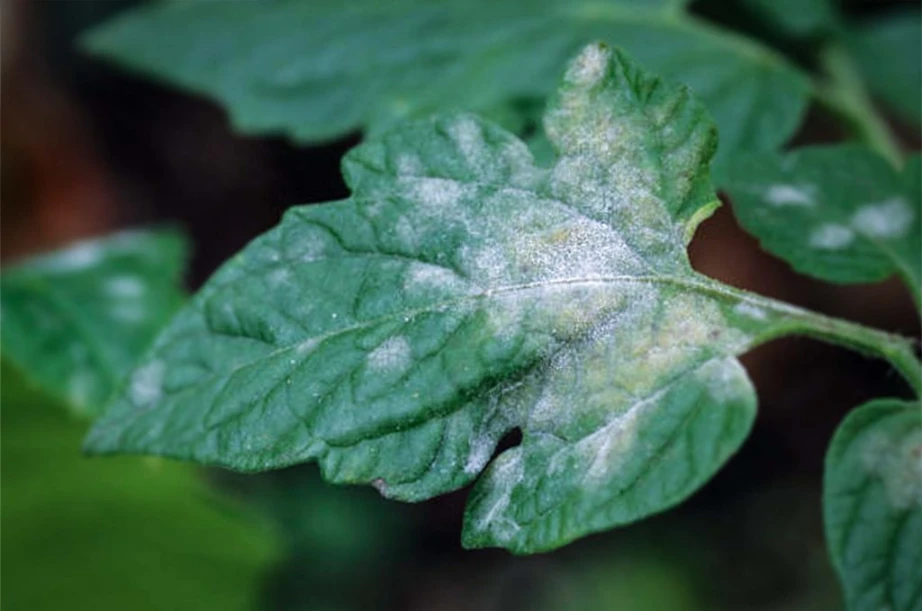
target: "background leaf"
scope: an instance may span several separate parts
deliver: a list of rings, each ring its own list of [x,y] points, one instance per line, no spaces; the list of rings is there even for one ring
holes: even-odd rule
[[[841,26],[837,0],[742,0],[742,5],[748,9],[756,16],[768,23],[770,27],[792,37],[801,38],[826,36],[837,31]]]
[[[63,607],[77,611],[102,609],[226,611],[251,609],[256,601],[263,572],[276,556],[275,542],[265,528],[205,489],[193,468],[160,460],[127,458],[116,461],[93,460],[80,456],[80,442],[86,426],[68,418],[59,407],[25,386],[19,374],[5,365],[2,372],[3,552],[2,572],[4,608],[37,611],[57,611]]]
[[[832,282],[849,283],[877,281],[898,273],[907,284],[918,305],[922,286],[922,206],[919,196],[920,157],[916,156],[909,161],[902,177],[882,158],[869,151],[853,146],[802,148],[786,156],[760,155],[743,156],[728,167],[726,187],[733,202],[734,210],[742,225],[757,237],[765,249],[789,262],[798,271]]]
[[[843,583],[848,608],[854,611],[889,609],[896,611],[908,611],[922,609],[922,590],[919,586],[922,573],[922,480],[922,404],[883,398],[871,402],[851,412],[836,432],[827,456],[824,489],[824,512],[828,544],[833,561]]]
[[[591,45],[572,63],[545,120],[546,130],[560,157],[551,170],[535,166],[525,145],[501,129],[463,113],[412,123],[351,151],[343,165],[354,194],[348,201],[293,209],[278,227],[257,239],[216,274],[169,326],[86,442],[93,453],[144,452],[184,458],[242,470],[264,470],[317,459],[327,480],[374,484],[386,497],[421,500],[470,483],[487,464],[501,436],[518,426],[523,444],[498,456],[472,494],[464,534],[468,546],[501,545],[522,553],[550,549],[578,536],[637,519],[677,503],[706,481],[745,438],[754,415],[756,397],[736,356],[785,323],[690,269],[685,249],[694,229],[717,205],[706,167],[715,145],[715,127],[686,88],[669,87],[603,46]]]
[[[117,384],[130,370],[183,299],[180,281],[185,259],[185,244],[177,233],[170,231],[126,232],[95,240],[85,241],[58,252],[32,259],[4,269],[0,278],[0,314],[3,320],[0,336],[3,356],[18,367],[28,378],[82,416],[95,417]]]
[[[848,34],[845,40],[847,46],[872,91],[890,108],[915,126],[922,125],[922,13],[918,10],[896,11],[869,23],[854,27]]]
[[[560,1],[428,2],[417,0],[383,3],[288,0],[283,2],[184,2],[156,4],[132,11],[92,31],[85,41],[93,52],[223,102],[237,128],[248,133],[284,132],[308,142],[338,137],[361,128],[379,131],[404,116],[448,108],[481,111],[504,109],[499,115],[510,129],[522,121],[510,120],[508,109],[536,99],[540,105],[556,84],[568,58],[587,43],[598,39],[626,49],[637,61],[662,76],[690,85],[715,117],[721,132],[721,159],[741,150],[775,150],[791,136],[805,107],[808,87],[803,77],[765,47],[682,14],[677,3]]]

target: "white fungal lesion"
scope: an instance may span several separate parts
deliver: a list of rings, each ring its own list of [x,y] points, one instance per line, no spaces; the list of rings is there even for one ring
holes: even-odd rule
[[[881,481],[889,503],[895,510],[906,510],[912,507],[922,507],[922,430],[917,430],[901,438],[880,433],[869,436],[862,447],[860,456],[862,465],[870,476]]]
[[[583,85],[590,85],[600,82],[605,78],[612,55],[611,49],[601,44],[593,44],[586,47],[571,63],[565,75],[565,80],[571,83]]]
[[[880,202],[866,205],[860,208],[854,215],[851,222],[852,227],[858,232],[871,238],[888,239],[901,237],[907,234],[915,217],[914,213],[903,197],[895,197]]]
[[[396,168],[398,175],[405,176],[421,176],[424,172],[424,166],[419,156],[412,153],[402,153],[396,157]]]
[[[808,238],[808,243],[812,248],[820,250],[839,250],[845,248],[853,243],[855,236],[855,232],[849,227],[845,225],[837,223],[823,223],[811,231]]]
[[[438,178],[415,178],[404,181],[409,186],[405,194],[413,201],[430,210],[441,210],[443,214],[455,207],[466,195],[465,186],[454,180]]]
[[[767,319],[768,313],[762,308],[746,302],[741,302],[733,308],[734,312],[743,316],[754,320],[763,321]]]
[[[770,205],[780,207],[788,206],[801,207],[812,207],[816,205],[815,197],[816,193],[816,188],[812,185],[775,184],[769,187],[765,193],[765,199]]]
[[[449,133],[468,165],[475,168],[489,158],[481,126],[476,120],[469,116],[460,116],[448,128]]]
[[[493,450],[495,446],[495,440],[484,433],[474,437],[470,442],[469,453],[463,469],[466,474],[471,475],[479,473],[490,459]]]
[[[404,291],[411,294],[423,291],[448,295],[462,291],[466,288],[466,284],[455,272],[442,266],[425,263],[412,263],[407,270],[403,285]]]
[[[104,288],[105,292],[114,297],[127,298],[133,298],[140,297],[146,293],[146,286],[142,280],[136,276],[128,275],[119,275],[106,280]]]
[[[509,541],[522,528],[513,517],[508,514],[508,509],[513,491],[522,481],[524,474],[524,466],[521,446],[505,452],[498,457],[489,471],[489,498],[484,499],[479,508],[478,515],[475,519],[478,531],[492,533],[495,538],[500,541]]]
[[[144,407],[156,403],[163,396],[163,385],[166,366],[163,361],[155,360],[136,370],[131,377],[128,391],[131,402],[138,407]]]
[[[383,372],[403,371],[410,365],[412,354],[412,350],[409,342],[407,338],[402,336],[396,336],[387,339],[367,355],[367,364],[369,368],[374,371]]]
[[[660,394],[655,394],[647,399],[636,402],[624,411],[614,416],[606,425],[577,443],[575,450],[589,462],[584,477],[590,481],[608,480],[612,474],[621,468],[637,443],[644,411],[659,400]]]

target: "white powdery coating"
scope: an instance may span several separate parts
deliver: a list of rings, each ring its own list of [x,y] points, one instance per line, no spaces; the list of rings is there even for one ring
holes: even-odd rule
[[[827,223],[821,225],[813,230],[809,235],[808,242],[811,247],[821,250],[837,250],[842,249],[850,245],[854,240],[855,234],[853,230],[847,226],[835,223]]]
[[[624,463],[624,458],[630,454],[638,439],[640,418],[646,406],[656,403],[663,393],[657,393],[649,398],[636,403],[616,417],[602,428],[580,441],[577,445],[578,451],[590,458],[591,462],[586,472],[586,479],[596,481],[606,479]]]
[[[129,388],[129,397],[133,404],[143,407],[154,403],[161,398],[163,381],[166,368],[165,364],[161,361],[154,361],[139,369],[132,375]]]
[[[521,448],[516,448],[500,455],[493,465],[489,473],[490,503],[477,521],[479,531],[491,531],[498,540],[505,540],[510,538],[522,527],[512,519],[502,515],[506,510],[510,502],[512,492],[521,481],[524,473]]]
[[[455,206],[465,194],[465,187],[452,179],[425,178],[423,179],[414,179],[409,183],[410,189],[409,197],[429,209],[444,210]]]
[[[707,385],[708,393],[713,400],[719,403],[727,403],[741,398],[741,390],[739,382],[738,367],[732,360],[712,362],[697,372],[696,377]]]
[[[278,288],[291,283],[291,278],[292,274],[290,270],[285,268],[279,268],[270,272],[267,277],[268,284],[272,288]]]
[[[483,434],[471,440],[470,445],[469,455],[464,467],[464,472],[469,475],[475,474],[481,471],[491,457],[495,442],[489,435]]]
[[[370,369],[378,371],[404,369],[409,365],[411,357],[411,347],[407,339],[402,336],[397,336],[388,339],[367,355],[367,362]]]
[[[565,77],[567,81],[576,84],[590,85],[599,82],[604,78],[611,56],[611,50],[598,44],[587,46],[578,57],[570,64]]]
[[[432,291],[437,291],[441,293],[450,293],[463,288],[464,283],[455,273],[448,269],[435,265],[420,263],[412,263],[408,269],[403,288],[407,293],[421,290]]]
[[[63,271],[74,271],[86,268],[94,265],[101,261],[104,255],[103,249],[100,244],[93,242],[87,242],[75,246],[57,255],[53,255],[49,262],[51,268]]]
[[[767,317],[767,312],[763,309],[757,306],[743,302],[734,307],[735,312],[749,318],[756,320],[765,320]]]
[[[612,274],[615,269],[619,275],[641,273],[645,265],[625,241],[622,235],[608,226],[583,217],[576,217],[573,221],[542,234],[529,234],[519,235],[511,251],[518,262],[525,264],[532,272],[533,278],[541,280],[564,279],[593,279]]]
[[[394,230],[400,243],[406,248],[415,249],[419,246],[419,236],[414,226],[408,218],[404,216],[399,219],[394,228]]]
[[[922,507],[922,432],[917,431],[901,441],[880,433],[869,438],[862,449],[861,454],[862,465],[872,477],[883,481],[886,494],[892,508],[903,511],[912,507]]]
[[[146,288],[143,282],[138,277],[127,275],[123,275],[114,277],[106,281],[104,289],[109,295],[116,297],[124,297],[128,298],[141,296],[146,292]]]
[[[398,175],[411,176],[419,176],[424,173],[424,168],[420,158],[416,155],[411,153],[404,153],[397,156],[396,164]]]
[[[907,233],[915,214],[903,198],[896,197],[878,203],[866,205],[857,211],[852,220],[852,226],[860,233],[869,237],[886,239],[900,237]]]
[[[466,162],[471,166],[476,167],[480,165],[482,161],[487,159],[484,139],[481,127],[477,122],[470,117],[465,116],[460,118],[448,127],[449,134],[457,145]]]
[[[800,186],[790,185],[772,185],[766,192],[765,197],[769,204],[776,206],[788,206],[811,207],[815,205],[814,197],[815,189],[809,185]]]

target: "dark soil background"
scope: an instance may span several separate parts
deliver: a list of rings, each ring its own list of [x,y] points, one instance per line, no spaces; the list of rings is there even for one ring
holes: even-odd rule
[[[267,577],[262,598],[265,609],[473,609],[840,609],[838,587],[824,551],[820,506],[822,458],[834,428],[851,408],[875,396],[905,395],[904,383],[882,363],[805,339],[790,339],[766,345],[743,359],[760,393],[760,415],[750,441],[713,481],[681,507],[628,528],[593,536],[548,555],[515,559],[502,551],[463,552],[458,539],[466,490],[413,507],[380,500],[372,490],[326,487],[311,465],[256,477],[209,471],[214,484],[265,509],[289,532],[287,558]],[[295,148],[283,138],[244,138],[233,133],[218,105],[132,76],[74,51],[77,33],[134,3],[129,1],[8,1],[2,4],[2,228],[0,254],[4,262],[118,228],[166,221],[184,227],[195,244],[187,285],[194,290],[222,262],[258,234],[274,225],[289,206],[333,200],[347,195],[338,170],[340,156],[360,139],[358,134],[321,148]],[[756,242],[740,230],[728,205],[703,225],[691,247],[695,267],[727,282],[820,311],[918,338],[919,322],[907,292],[896,282],[840,288],[795,275],[786,264],[760,251]],[[696,3],[695,9],[707,17],[758,35],[769,36],[743,12],[716,0]],[[840,139],[835,122],[814,108],[796,138],[798,144]],[[858,19],[890,9],[895,2],[854,2],[847,9]],[[894,122],[899,135],[910,148],[919,148],[918,134]],[[773,40],[798,61],[808,50],[789,41]]]

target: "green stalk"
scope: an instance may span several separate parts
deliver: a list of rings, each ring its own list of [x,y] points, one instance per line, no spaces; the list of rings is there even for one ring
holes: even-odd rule
[[[913,340],[906,337],[885,332],[846,320],[830,317],[751,293],[738,291],[746,295],[746,302],[777,315],[780,324],[773,326],[766,340],[792,333],[811,337],[888,361],[893,367],[908,383],[918,398],[922,398],[922,364],[915,354]]]
[[[841,46],[835,43],[829,43],[820,54],[820,62],[826,77],[826,82],[818,85],[816,91],[819,102],[839,117],[860,141],[877,151],[896,167],[901,167],[903,162],[903,153],[900,145],[876,110],[861,77],[848,54]]]

